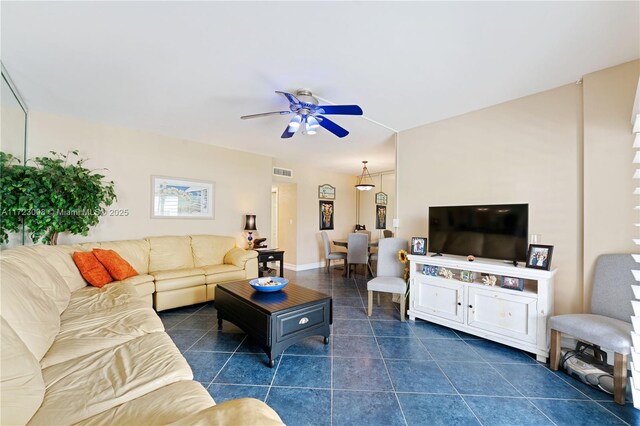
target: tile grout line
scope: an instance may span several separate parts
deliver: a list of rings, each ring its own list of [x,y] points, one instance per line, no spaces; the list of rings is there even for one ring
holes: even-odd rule
[[[274,372],[273,376],[269,385],[269,387],[265,396],[264,400],[265,404],[268,398],[277,374],[280,365],[284,357],[284,353],[283,353],[279,355],[279,359]]]
[[[229,357],[218,371],[209,384],[208,383],[207,389],[212,385],[215,380],[226,366],[234,355],[235,355],[238,349],[243,343],[247,338],[247,334],[242,340],[238,345],[234,351]]]
[[[395,398],[401,413],[404,423],[408,426],[408,422],[396,391],[396,389],[391,376],[383,354],[381,349],[376,335],[372,325],[370,317],[367,317],[376,345],[380,353],[381,358],[389,381]],[[368,304],[366,308],[368,314]],[[360,289],[356,290],[360,293]]]

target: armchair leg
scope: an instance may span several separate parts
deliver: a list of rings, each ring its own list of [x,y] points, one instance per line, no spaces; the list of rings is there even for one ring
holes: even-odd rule
[[[373,300],[373,291],[369,290],[371,291],[368,291],[368,314],[369,318],[372,314]]]
[[[552,329],[550,338],[551,342],[550,347],[550,370],[557,371],[559,367],[561,348],[560,346],[561,334],[559,331]]]
[[[400,305],[400,314],[401,322],[405,322],[405,314],[406,304],[405,306],[406,299],[404,293],[402,296],[401,294]]]
[[[377,306],[380,306],[380,292],[378,292],[377,295]]]
[[[326,270],[328,274],[330,271],[330,261],[331,263],[330,259],[326,259]]]
[[[627,373],[627,356],[616,352],[614,355],[614,400],[617,404],[624,405],[626,397]]]

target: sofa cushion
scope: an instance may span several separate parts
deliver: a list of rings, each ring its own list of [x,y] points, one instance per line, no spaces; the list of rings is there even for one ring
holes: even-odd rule
[[[150,243],[146,240],[126,240],[122,241],[100,242],[100,249],[113,250],[119,254],[124,259],[140,274],[147,274],[149,270],[150,248]]]
[[[258,252],[251,250],[246,250],[236,247],[235,247],[226,254],[224,258],[224,264],[232,264],[242,269],[244,269],[247,261],[258,257]]]
[[[182,380],[189,380],[193,378],[190,367],[175,345],[166,333],[153,333],[141,336],[114,348],[104,349],[82,357],[56,364],[42,370],[46,390],[42,405],[32,418],[30,424],[73,424],[149,393],[169,384]]]
[[[115,307],[109,310],[96,312],[80,317],[72,317],[61,322],[61,329],[49,350],[41,361],[41,366],[45,368],[51,365],[90,354],[99,350],[115,347],[135,338],[146,334],[164,331],[163,323],[153,309],[140,301],[127,305],[126,309]]]
[[[208,265],[217,265],[223,263],[225,254],[233,248],[235,247],[235,238],[222,236],[196,235],[191,237],[191,244],[195,266],[200,267]]]
[[[0,412],[0,425],[22,425],[27,423],[42,403],[45,388],[39,362],[4,319],[0,318],[0,370],[0,395],[2,395],[2,408]]]
[[[69,302],[71,293],[64,280],[55,268],[44,260],[32,247],[24,246],[9,250],[5,250],[0,253],[0,257],[2,261],[14,264],[32,280],[56,305],[60,314],[66,308]]]
[[[131,277],[130,277],[121,281],[122,283],[126,283],[136,285],[136,286],[147,283],[153,283],[155,278],[151,275],[147,274],[141,274]]]
[[[111,310],[116,307],[124,309],[131,305],[140,303],[140,298],[134,286],[131,284],[120,282],[106,285],[101,288],[91,286],[87,286],[72,293],[68,307],[61,315],[61,321],[67,321],[72,318],[81,317],[97,312],[101,312]]]
[[[193,257],[191,247],[191,241],[190,237],[185,237],[169,236],[167,237],[151,237],[147,239],[150,245],[150,257],[149,270],[150,272],[181,269],[190,269],[194,267]]]
[[[233,281],[242,280],[246,278],[245,270],[233,265],[222,264],[224,265],[211,265],[203,268],[206,273],[206,283],[209,284],[225,282],[229,281]]]
[[[189,269],[168,270],[152,272],[151,275],[153,275],[156,281],[173,279],[178,278],[182,278],[200,275],[205,275],[205,271],[201,268],[187,268]]]
[[[45,245],[32,246],[34,251],[42,256],[46,262],[53,266],[63,278],[67,286],[71,292],[86,287],[87,283],[83,278],[73,260],[72,255],[74,251],[78,251],[76,247],[69,245],[51,246]]]
[[[74,252],[72,257],[82,276],[90,284],[99,288],[113,281],[113,279],[107,270],[92,252]]]
[[[38,360],[42,358],[51,345],[60,328],[60,314],[55,303],[15,265],[3,262],[1,266],[2,272],[2,284],[0,288],[0,314],[6,321]]]
[[[82,421],[76,425],[158,425],[173,422],[214,405],[215,403],[205,388],[199,382],[183,380],[170,384],[131,401],[125,403]]]
[[[182,289],[204,285],[206,281],[204,275],[195,275],[197,276],[192,276],[156,281],[155,286],[156,292],[164,292],[173,290]]]
[[[256,399],[250,398],[241,398],[224,402],[209,408],[192,414],[170,424],[173,425],[184,425],[197,426],[220,425],[249,425],[272,426],[283,426],[284,424],[276,412],[265,403]]]
[[[116,252],[112,250],[96,249],[93,249],[93,253],[98,260],[107,270],[113,279],[119,281],[138,275],[138,272],[125,260]]]

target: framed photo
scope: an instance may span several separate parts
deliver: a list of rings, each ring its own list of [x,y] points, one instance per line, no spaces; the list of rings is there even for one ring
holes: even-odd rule
[[[335,194],[336,188],[334,187],[329,184],[325,184],[323,185],[319,185],[318,190],[318,198],[323,199],[327,199],[334,200],[335,198]]]
[[[474,281],[474,274],[472,271],[462,270],[460,272],[460,280],[464,282],[470,283]]]
[[[427,265],[423,265],[423,267],[422,271],[424,275],[435,276],[439,275],[438,274],[438,268],[437,266]]]
[[[376,229],[386,229],[386,206],[378,205],[376,205]]]
[[[334,201],[322,201],[322,199],[319,203],[319,230],[334,230]]]
[[[386,193],[382,192],[379,192],[375,194],[375,196],[376,204],[385,205],[387,205],[388,197]]]
[[[528,250],[526,268],[532,268],[546,270],[550,270],[551,261],[553,250],[553,246],[547,245],[530,244]]]
[[[426,255],[427,251],[427,238],[421,237],[412,237],[411,248],[411,254],[416,255]]]
[[[183,218],[214,219],[214,200],[215,182],[160,176],[151,176],[151,205],[152,209],[151,214],[151,218]]]
[[[501,287],[504,288],[516,290],[521,291],[523,291],[524,287],[524,279],[521,278],[504,276],[502,278]]]

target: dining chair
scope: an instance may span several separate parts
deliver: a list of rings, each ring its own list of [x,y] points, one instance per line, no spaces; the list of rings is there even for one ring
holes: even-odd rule
[[[367,236],[368,241],[371,241],[371,231],[367,230],[357,230],[356,233],[360,233],[368,235]]]
[[[354,265],[365,265],[367,269],[366,270],[365,275],[370,272],[373,277],[373,274],[369,263],[368,244],[368,239],[366,234],[362,233],[352,233],[348,236],[347,259],[347,277],[349,277],[351,268]]]
[[[386,238],[392,238],[394,236],[392,231],[390,230],[385,229],[384,231],[383,229],[383,237]]]
[[[551,370],[557,371],[560,363],[561,345],[561,337],[562,333],[570,335],[580,340],[588,342],[614,352],[614,399],[617,404],[625,404],[627,377],[627,358],[631,351],[631,333],[633,327],[630,321],[633,311],[631,302],[634,298],[632,287],[635,282],[631,270],[637,268],[637,264],[630,254],[607,254],[600,256],[596,262],[591,300],[591,314],[571,314],[552,316],[549,321],[551,332],[550,365]]]
[[[405,322],[405,307],[406,281],[403,279],[405,266],[398,260],[398,251],[408,249],[408,242],[400,238],[384,238],[379,241],[377,272],[377,276],[367,283],[368,297],[368,316],[372,315],[373,296],[374,292],[381,292],[400,294],[400,313],[401,321]],[[379,303],[379,293],[378,294],[378,305]]]
[[[325,260],[327,273],[331,272],[330,271],[330,264],[331,260],[342,260],[345,264],[345,268],[346,266],[347,256],[347,252],[343,251],[332,251],[332,247],[328,235],[326,231],[322,231],[321,234],[323,242],[324,249],[325,255]]]

